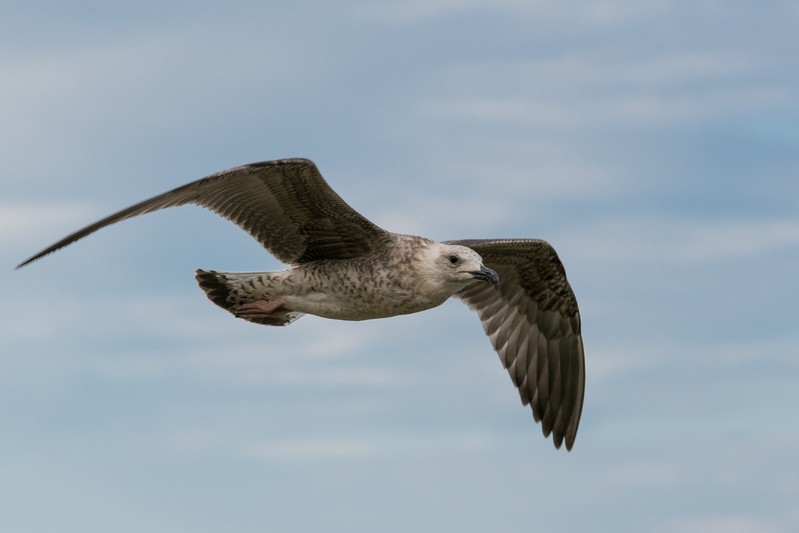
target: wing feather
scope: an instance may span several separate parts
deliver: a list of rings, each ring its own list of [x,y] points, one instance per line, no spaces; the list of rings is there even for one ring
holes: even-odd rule
[[[17,268],[21,267],[80,239],[104,227],[128,218],[170,207],[192,204],[206,208],[231,221],[246,231],[281,261],[292,264],[324,259],[345,259],[361,256],[388,242],[389,234],[352,209],[330,188],[312,162],[305,159],[285,159],[246,165],[229,169],[206,177],[139,203],[115,213],[71,234],[23,262]]]
[[[545,241],[530,239],[509,240],[464,240],[447,242],[472,248],[482,257],[485,265],[499,272],[500,284],[498,288],[477,281],[456,295],[478,314],[488,336],[518,390],[523,404],[531,406],[534,419],[541,422],[544,436],[552,435],[556,448],[565,440],[567,449],[571,450],[577,433],[583,404],[585,383],[585,363],[578,306],[562,265],[553,248]]]

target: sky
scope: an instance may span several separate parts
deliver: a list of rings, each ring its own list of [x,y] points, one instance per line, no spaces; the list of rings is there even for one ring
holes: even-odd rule
[[[578,0],[571,2],[503,0],[188,2],[4,1],[0,31],[0,266],[0,512],[0,530],[17,532],[448,531],[789,532],[799,529],[799,213],[799,8],[795,2]],[[117,224],[19,271],[14,265],[79,227],[145,198],[234,165],[286,157],[309,157],[346,202],[385,229],[443,239],[535,236],[549,241],[558,252],[580,304],[587,369],[585,408],[573,451],[557,450],[534,423],[485,337],[476,316],[457,300],[421,314],[364,322],[339,322],[308,316],[285,328],[267,328],[236,319],[206,300],[193,279],[194,268],[240,271],[281,269],[281,265],[235,225],[193,206],[167,210]]]

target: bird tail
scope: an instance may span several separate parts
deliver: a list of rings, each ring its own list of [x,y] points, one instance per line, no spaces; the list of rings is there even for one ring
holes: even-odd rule
[[[301,317],[304,313],[294,311],[282,308],[266,316],[239,315],[239,309],[242,305],[263,299],[264,279],[265,273],[237,273],[210,271],[198,269],[194,275],[200,287],[212,302],[240,318],[264,325],[281,326],[288,325]]]

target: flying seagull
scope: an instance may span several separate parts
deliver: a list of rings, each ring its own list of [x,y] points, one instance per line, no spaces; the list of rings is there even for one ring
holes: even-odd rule
[[[21,263],[17,269],[118,221],[169,207],[191,204],[203,206],[241,227],[290,268],[281,271],[234,273],[197,269],[196,280],[212,302],[242,319],[270,326],[286,326],[305,314],[344,320],[365,320],[418,312],[435,307],[454,295],[478,313],[484,329],[518,391],[524,406],[529,404],[546,437],[551,434],[558,449],[565,438],[567,450],[571,450],[578,428],[584,396],[585,370],[578,305],[555,250],[542,239],[480,239],[437,242],[424,237],[392,233],[377,226],[346,204],[329,186],[311,160],[295,158],[248,164],[219,172],[134,205],[76,231]]]

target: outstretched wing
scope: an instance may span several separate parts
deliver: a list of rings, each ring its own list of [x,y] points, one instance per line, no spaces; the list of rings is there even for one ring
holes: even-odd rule
[[[71,234],[23,262],[17,268],[21,267],[82,238],[106,226],[131,217],[170,207],[193,204],[207,208],[238,225],[257,240],[278,259],[286,263],[294,264],[323,259],[346,259],[364,255],[387,240],[388,234],[346,204],[329,186],[311,161],[304,159],[284,159],[240,166],[211,175],[132,206],[107,217]]]
[[[500,277],[499,287],[477,281],[455,295],[478,313],[487,334],[520,394],[522,403],[531,405],[535,420],[541,422],[544,436],[553,435],[555,446],[559,447],[565,437],[567,450],[572,448],[578,427],[584,398],[585,370],[580,318],[577,303],[555,250],[546,241],[529,239],[513,240],[461,240],[447,242],[471,248],[481,255],[485,265],[497,271]]]

